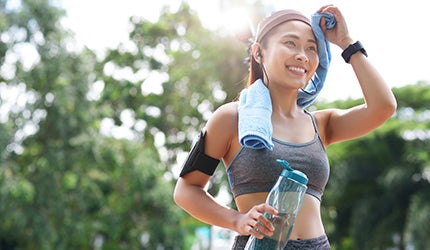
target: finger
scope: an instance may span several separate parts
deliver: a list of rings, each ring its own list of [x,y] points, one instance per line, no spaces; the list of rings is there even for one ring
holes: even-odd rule
[[[254,220],[252,220],[245,228],[245,230],[248,235],[252,235],[259,239],[261,239],[265,236],[259,231],[261,230],[257,228],[259,227],[258,221]]]
[[[320,24],[319,24],[322,30],[324,31],[326,28],[326,22],[325,18],[321,18],[320,20]]]
[[[273,225],[269,219],[265,216],[263,216],[259,218],[259,230],[263,233],[267,235],[268,234],[270,234],[271,235],[275,229]]]
[[[263,204],[257,208],[258,209],[256,210],[260,212],[256,215],[259,216],[255,219],[257,220],[259,225],[257,225],[258,229],[263,233],[267,235],[268,234],[270,234],[271,235],[275,229],[271,222],[268,220],[264,213],[268,213],[272,215],[277,215],[278,213],[278,211],[274,208],[272,206],[265,204]]]
[[[264,203],[264,204],[259,205],[257,209],[259,212],[264,213],[262,212],[267,212],[273,214],[278,214],[278,211],[273,207],[269,205]]]
[[[254,235],[255,237],[256,230],[255,232],[254,226],[250,225],[247,225],[245,229],[245,231],[250,235]]]
[[[333,7],[335,5],[331,4],[326,4],[328,5],[324,5],[317,10],[318,13],[325,12],[326,12],[326,11],[329,7]]]
[[[271,236],[273,234],[272,232],[267,230],[261,222],[257,222],[253,229],[253,235],[258,238],[261,239],[265,237],[266,236]]]
[[[263,203],[253,207],[248,213],[248,218],[249,218],[246,229],[247,233],[251,234],[260,239],[266,236],[272,236],[275,229],[271,222],[265,217],[265,213],[269,213],[274,215],[278,214],[278,210],[267,204]]]

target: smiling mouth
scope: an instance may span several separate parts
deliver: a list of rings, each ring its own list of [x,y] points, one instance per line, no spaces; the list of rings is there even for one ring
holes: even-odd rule
[[[295,72],[299,73],[303,73],[303,74],[307,72],[307,70],[303,68],[293,66],[289,66],[288,69]]]

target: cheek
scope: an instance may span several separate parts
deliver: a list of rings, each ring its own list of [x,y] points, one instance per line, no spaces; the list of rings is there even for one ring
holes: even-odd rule
[[[318,55],[314,54],[313,54],[310,56],[309,57],[311,64],[311,68],[313,71],[317,71],[316,70],[319,64],[319,59]]]
[[[310,67],[309,69],[307,82],[309,82],[312,78],[314,75],[317,68],[319,64],[319,59],[318,55],[314,55],[310,57],[308,57],[310,61]]]
[[[281,66],[285,63],[283,63],[283,60],[285,57],[283,53],[285,52],[275,51],[271,50],[273,51],[267,51],[267,53],[265,53],[265,55],[263,59],[267,66],[270,67],[274,67]]]

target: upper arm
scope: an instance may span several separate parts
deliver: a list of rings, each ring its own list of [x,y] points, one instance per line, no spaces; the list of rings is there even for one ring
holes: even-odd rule
[[[319,121],[319,130],[323,131],[322,135],[325,145],[327,146],[333,143],[353,139],[365,135],[372,131],[384,123],[390,116],[386,115],[382,115],[369,109],[365,104],[363,104],[347,109],[330,109],[319,111],[317,111],[315,115]]]
[[[216,159],[223,159],[229,150],[231,142],[237,128],[237,105],[234,103],[230,103],[224,105],[217,109],[207,123],[205,127],[206,131],[204,145],[205,151],[204,153],[209,156]],[[200,186],[202,189],[207,183],[211,176],[210,176],[199,171],[192,171],[183,176],[181,181],[185,184]]]
[[[230,151],[232,143],[235,139],[237,140],[238,121],[237,102],[226,104],[217,109],[211,118],[206,125],[206,139],[205,143],[206,149],[206,153],[212,157],[219,159],[225,159],[226,155],[228,155]]]

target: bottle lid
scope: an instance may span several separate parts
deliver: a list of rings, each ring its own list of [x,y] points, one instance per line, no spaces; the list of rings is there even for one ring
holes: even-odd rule
[[[303,172],[296,170],[293,169],[286,160],[277,159],[277,162],[283,166],[284,168],[284,169],[281,174],[283,176],[294,180],[301,184],[305,185],[308,183],[308,179],[306,175]]]

